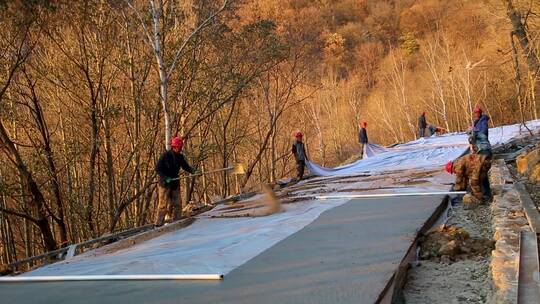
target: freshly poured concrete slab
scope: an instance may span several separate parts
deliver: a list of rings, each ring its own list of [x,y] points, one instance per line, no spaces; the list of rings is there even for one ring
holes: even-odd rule
[[[358,199],[326,211],[313,222],[226,275],[224,281],[204,282],[80,282],[58,283],[13,283],[0,285],[0,298],[7,303],[121,303],[125,302],[136,303],[374,303],[405,255],[418,230],[442,202],[442,196],[374,199]]]

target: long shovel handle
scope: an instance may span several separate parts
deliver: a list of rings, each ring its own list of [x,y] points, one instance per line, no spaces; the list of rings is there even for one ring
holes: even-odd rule
[[[233,170],[234,168],[234,166],[230,166],[230,167],[223,168],[209,171],[195,174],[192,174],[175,178],[171,179],[174,180],[180,180],[180,179],[193,177],[205,175],[209,174],[214,173],[225,171]]]

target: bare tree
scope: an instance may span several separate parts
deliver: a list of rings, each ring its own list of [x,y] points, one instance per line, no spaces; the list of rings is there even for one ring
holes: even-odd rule
[[[149,10],[151,17],[150,29],[143,17],[135,6],[131,1],[127,0],[128,5],[133,9],[142,26],[147,39],[147,43],[151,46],[155,57],[160,81],[160,89],[159,94],[163,112],[165,136],[165,146],[168,151],[170,148],[170,142],[172,135],[172,128],[170,115],[169,88],[169,82],[173,74],[180,59],[189,43],[228,7],[230,0],[224,0],[219,8],[210,14],[196,25],[181,41],[178,47],[171,52],[172,60],[168,58],[166,36],[171,29],[169,26],[168,17],[165,12],[173,13],[173,9],[166,11],[164,1],[160,0],[149,0]],[[169,8],[176,6],[171,3]]]
[[[503,0],[503,3],[506,4],[507,15],[509,19],[512,24],[513,30],[511,33],[511,36],[516,36],[518,40],[522,49],[524,55],[526,59],[529,70],[533,75],[537,75],[540,70],[540,66],[538,58],[531,44],[527,33],[525,24],[523,23],[521,13],[515,9],[512,0]]]

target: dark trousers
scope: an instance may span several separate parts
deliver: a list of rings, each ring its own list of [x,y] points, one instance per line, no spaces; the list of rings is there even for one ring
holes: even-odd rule
[[[480,175],[481,183],[482,194],[484,198],[485,199],[490,199],[492,195],[489,179],[489,169],[491,168],[492,156],[492,152],[489,150],[483,150],[478,152],[478,154],[482,155],[486,155],[486,159],[484,164],[482,165],[481,176]]]
[[[361,146],[360,153],[360,159],[363,159],[364,154],[364,150],[366,143],[360,143],[360,148]]]
[[[167,214],[172,215],[172,220],[175,221],[181,219],[182,208],[179,193],[179,188],[177,187],[171,188],[158,185],[158,209],[157,218],[155,224],[156,226],[160,226],[164,224],[165,218]]]
[[[302,179],[303,177],[305,165],[305,160],[297,160],[297,176],[298,180]]]
[[[421,138],[425,136],[425,128],[419,128],[419,138]]]

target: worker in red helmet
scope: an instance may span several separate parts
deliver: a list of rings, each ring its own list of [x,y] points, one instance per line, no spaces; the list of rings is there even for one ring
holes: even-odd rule
[[[473,141],[478,147],[478,154],[485,155],[487,161],[491,162],[493,156],[490,143],[488,134],[489,128],[488,124],[490,119],[490,117],[484,114],[480,106],[476,106],[473,111],[474,119],[473,128],[469,132],[469,141]],[[485,171],[482,178],[482,187],[485,197],[492,197],[491,188],[489,182],[488,172]]]
[[[368,143],[367,127],[367,123],[366,121],[362,121],[360,125],[359,136],[359,141],[361,150],[360,151],[360,159],[364,159],[363,158],[365,147]]]
[[[471,151],[468,155],[463,156],[452,162],[447,163],[445,166],[445,171],[456,176],[456,180],[452,190],[457,191],[471,191],[463,197],[464,205],[468,208],[474,208],[481,203],[486,202],[491,198],[485,196],[482,181],[491,166],[491,160],[485,155],[479,154],[475,145],[471,144]]]
[[[172,220],[175,221],[180,220],[182,208],[179,193],[180,184],[178,179],[180,170],[181,168],[190,173],[194,173],[195,171],[188,163],[182,153],[184,143],[182,137],[174,137],[171,142],[171,150],[163,152],[156,164],[155,170],[156,170],[159,180],[158,187],[158,212],[155,224],[157,226],[161,226],[164,224],[165,216],[172,212]]]
[[[473,123],[473,131],[479,132],[484,134],[487,137],[489,137],[488,132],[489,128],[488,123],[490,119],[490,117],[484,114],[480,106],[476,106],[473,111],[474,122]]]
[[[306,165],[306,160],[308,160],[304,143],[303,142],[303,136],[302,132],[298,131],[299,132],[295,132],[294,137],[295,135],[295,141],[293,142],[291,151],[294,156],[296,162],[297,168],[297,179],[300,180],[303,178],[304,173],[304,169]]]
[[[418,132],[419,138],[421,138],[425,136],[425,132],[428,124],[427,123],[425,115],[426,115],[426,112],[422,112],[418,119],[418,126],[419,134]]]

